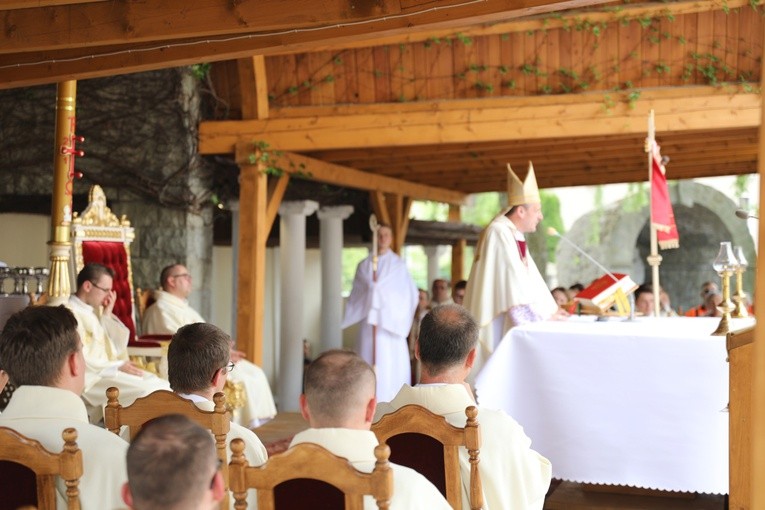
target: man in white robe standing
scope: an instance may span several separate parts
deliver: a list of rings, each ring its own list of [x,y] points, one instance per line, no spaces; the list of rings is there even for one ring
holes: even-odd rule
[[[416,386],[404,386],[390,403],[379,403],[374,421],[409,404],[420,405],[446,418],[449,423],[458,427],[464,427],[466,422],[465,408],[475,405],[471,390],[465,382],[475,359],[478,340],[478,327],[470,313],[461,306],[452,304],[436,307],[423,318],[415,352],[421,364],[421,382]],[[479,470],[483,489],[484,510],[542,510],[545,496],[551,482],[551,465],[548,460],[530,448],[531,442],[517,422],[502,411],[478,407],[477,420],[481,428],[481,441]],[[469,455],[465,447],[459,451],[463,493],[463,508],[469,508],[470,466]]]
[[[532,164],[529,161],[529,169],[524,183],[520,181],[508,164],[508,207],[489,224],[480,236],[466,290],[464,305],[473,315],[480,327],[480,347],[472,376],[476,377],[481,367],[505,335],[514,326],[528,322],[565,317],[566,313],[558,308],[528,249],[525,234],[534,232],[542,220],[541,201]]]
[[[121,508],[120,488],[127,480],[125,461],[128,443],[105,429],[89,423],[85,404],[80,397],[85,386],[87,370],[75,317],[65,307],[30,306],[11,316],[0,335],[0,361],[17,387],[0,419],[0,426],[10,428],[40,443],[51,452],[60,452],[63,447],[62,431],[67,428],[75,428],[78,434],[76,442],[82,452],[83,472],[79,484],[81,510],[99,510]],[[57,508],[66,508],[66,486],[60,477],[57,481]],[[0,507],[7,508],[10,502],[0,500]],[[5,480],[6,483],[13,484],[13,480]]]
[[[162,290],[155,291],[156,302],[147,308],[142,318],[142,333],[147,334],[164,334],[173,335],[182,326],[194,323],[206,322],[200,314],[189,305],[187,299],[192,290],[192,279],[187,268],[179,263],[164,267],[160,275],[160,285]],[[243,384],[246,395],[246,401],[244,407],[234,413],[234,418],[237,423],[249,427],[258,427],[272,418],[277,414],[272,392],[265,374],[261,368],[244,358],[244,353],[234,349],[232,341],[230,355],[236,366],[228,377],[233,382]]]
[[[392,232],[390,226],[380,225],[377,231],[378,254],[376,276],[373,272],[373,255],[369,256],[358,264],[351,292],[346,305],[342,329],[361,322],[357,344],[357,351],[367,363],[373,366],[377,377],[377,400],[382,401],[389,400],[403,384],[411,382],[411,370],[407,338],[410,332],[418,300],[418,290],[408,271],[405,262],[391,250]]]
[[[358,471],[372,472],[376,461],[374,450],[378,443],[376,436],[370,429],[376,406],[375,391],[375,377],[369,365],[352,351],[331,350],[322,354],[308,366],[305,372],[305,393],[299,398],[302,415],[312,427],[295,435],[289,447],[303,443],[312,443],[323,447],[336,455],[346,458]],[[422,475],[410,468],[390,463],[393,474],[393,493],[390,503],[390,510],[450,510],[451,506],[435,486]],[[378,508],[373,499],[367,495],[364,499],[364,510],[370,510]]]
[[[87,265],[78,273],[76,293],[70,297],[67,306],[77,319],[79,336],[83,344],[83,352],[87,367],[83,397],[89,405],[89,415],[92,423],[98,423],[103,417],[103,408],[106,403],[106,389],[112,386],[119,387],[122,405],[130,405],[135,399],[160,389],[170,390],[169,382],[139,368],[128,359],[127,348],[130,333],[128,328],[112,312],[116,299],[116,293],[113,289],[113,270],[100,264],[92,263]]]

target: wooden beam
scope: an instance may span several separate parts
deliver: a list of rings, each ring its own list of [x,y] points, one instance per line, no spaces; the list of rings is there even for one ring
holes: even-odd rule
[[[0,0],[0,11],[19,9],[38,8],[42,7],[92,3],[101,2],[111,2],[111,0]]]
[[[272,155],[271,160],[273,164],[288,174],[340,186],[369,191],[376,191],[387,193],[402,194],[420,200],[429,200],[447,203],[460,204],[465,203],[467,195],[461,192],[443,188],[415,183],[401,179],[396,179],[364,172],[354,169],[287,152],[277,155]],[[243,143],[238,146],[239,154],[252,154],[254,150],[251,143]]]
[[[190,4],[184,0],[169,0],[165,2],[147,2],[107,3],[108,10],[101,3],[70,6],[9,10],[0,37],[0,88],[11,88],[74,79],[78,80],[214,61],[237,59],[258,54],[263,55],[310,51],[320,41],[342,44],[359,40],[373,41],[375,37],[505,20],[547,12],[602,3],[606,0],[569,0],[558,2],[547,0],[484,0],[480,2],[452,2],[434,7],[431,0],[415,0],[404,3],[393,0],[356,2],[350,12],[347,0],[330,0],[323,2],[306,2],[302,0],[266,0],[262,2],[239,2],[232,4],[227,0],[202,0]],[[393,15],[379,14],[397,9],[401,11]]]
[[[765,508],[765,484],[760,483],[765,477],[765,406],[761,405],[765,397],[765,298],[765,271],[761,270],[756,272],[755,281],[755,295],[760,297],[754,303],[756,323],[754,331],[752,400],[751,405],[752,414],[751,437],[751,484],[752,494],[749,509],[756,509]],[[760,180],[760,185],[759,193],[760,201],[765,200],[765,129],[759,129],[759,154],[757,167]],[[759,246],[757,261],[757,267],[765,267],[765,253],[762,242],[765,238],[765,222],[758,222]],[[765,83],[765,66],[761,66],[761,83]],[[761,116],[765,120],[765,101],[762,102]],[[765,35],[761,43],[765,46]]]
[[[388,208],[386,204],[386,198],[384,193],[380,191],[370,191],[370,202],[374,213],[377,217],[379,223],[388,225],[392,225],[392,223]]]
[[[278,213],[285,192],[290,179],[290,175],[285,173],[277,178],[273,178],[268,185],[266,220],[266,231],[270,233]]]
[[[452,244],[451,281],[452,288],[456,282],[464,279],[464,268],[465,252],[467,244],[465,238],[454,241]],[[450,205],[448,212],[448,221],[452,223],[461,223],[461,207],[456,205]]]
[[[759,126],[761,95],[752,93],[732,94],[728,91],[711,87],[700,87],[705,93],[678,100],[678,90],[645,90],[634,104],[619,103],[610,108],[605,107],[612,93],[578,94],[575,98],[543,97],[495,100],[492,107],[475,109],[441,108],[433,105],[429,111],[408,111],[389,104],[387,112],[369,114],[244,121],[202,122],[199,132],[201,154],[231,153],[238,142],[256,139],[263,140],[273,147],[289,151],[309,151],[346,148],[393,147],[448,143],[462,143],[571,137],[600,136],[611,134],[636,134],[645,132],[645,118],[651,109],[656,111],[656,127],[659,132],[702,130],[714,126],[721,129]]]
[[[261,120],[269,117],[268,87],[265,63],[265,59],[261,54],[256,56],[237,60],[237,67],[239,79],[239,89],[241,101],[241,113],[243,119],[257,119]]]
[[[263,339],[265,284],[265,264],[266,242],[269,231],[266,224],[267,180],[264,165],[259,157],[255,164],[250,163],[248,152],[244,157],[237,157],[240,168],[240,198],[239,247],[237,286],[237,325],[238,347],[245,352],[248,358],[258,365],[263,365]]]

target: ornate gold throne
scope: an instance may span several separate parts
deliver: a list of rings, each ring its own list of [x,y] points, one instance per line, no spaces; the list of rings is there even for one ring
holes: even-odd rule
[[[130,332],[128,347],[128,353],[135,362],[147,369],[157,368],[145,365],[143,357],[162,357],[162,346],[157,342],[138,341],[136,337],[135,304],[133,291],[130,246],[135,237],[134,229],[124,215],[119,219],[106,204],[105,194],[99,185],[92,185],[89,194],[89,203],[81,214],[75,213],[72,223],[72,238],[75,279],[86,263],[100,263],[114,270],[113,288],[117,295],[113,312],[128,328]]]

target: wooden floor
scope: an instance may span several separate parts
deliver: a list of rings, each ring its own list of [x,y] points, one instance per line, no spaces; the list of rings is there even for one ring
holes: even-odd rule
[[[553,480],[543,510],[726,510],[725,497],[700,494],[682,494],[657,491],[645,491],[627,488],[607,488]],[[308,424],[299,413],[279,413],[273,420],[254,430],[266,447],[270,456],[286,450],[292,437],[297,433],[308,428]]]

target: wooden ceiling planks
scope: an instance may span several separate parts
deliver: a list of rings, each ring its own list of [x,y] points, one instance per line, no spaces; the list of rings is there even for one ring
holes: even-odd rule
[[[170,0],[163,2],[60,2],[44,0],[26,8],[14,1],[4,10],[0,34],[0,87],[9,88],[143,71],[197,63],[283,53],[311,51],[316,43],[335,45],[374,40],[378,36],[408,36],[420,30],[449,29],[453,27],[507,20],[556,10],[603,3],[602,0],[570,0],[558,3],[547,0],[485,0],[480,2],[449,0],[436,6],[429,0],[418,0],[405,7],[395,0],[354,2],[350,10],[347,0],[329,0],[322,2],[307,2],[303,0],[265,0],[261,2],[231,2],[227,0]]]
[[[565,27],[471,37],[455,32],[448,38],[398,45],[378,46],[371,49],[374,56],[372,65],[350,69],[341,63],[352,56],[364,58],[369,49],[347,49],[312,53],[320,64],[312,66],[302,75],[282,76],[278,83],[272,82],[270,92],[274,106],[295,105],[289,98],[304,88],[311,88],[313,100],[299,101],[302,106],[330,105],[350,102],[356,104],[440,100],[564,93],[598,90],[646,88],[743,81],[756,82],[759,75],[763,19],[757,10],[746,8],[674,15],[664,14],[650,18],[632,17],[629,7],[624,9],[624,17],[599,26],[579,21],[580,27]],[[335,83],[347,80],[372,90],[374,94],[337,98],[334,88],[323,85],[326,78]],[[268,57],[269,72],[282,73],[290,56]],[[411,55],[418,55],[416,66]]]

